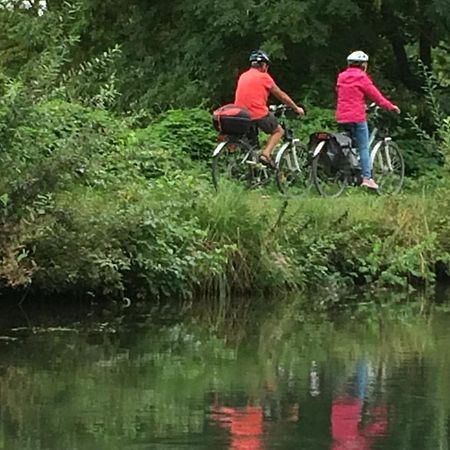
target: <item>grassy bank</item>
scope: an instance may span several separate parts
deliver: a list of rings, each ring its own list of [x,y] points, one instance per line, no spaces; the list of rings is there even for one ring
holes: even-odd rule
[[[41,215],[13,230],[14,246],[2,259],[2,275],[4,282],[20,290],[27,285],[36,293],[76,293],[82,296],[88,293],[150,301],[160,298],[201,296],[215,297],[230,294],[280,293],[313,289],[319,292],[323,302],[337,302],[337,292],[359,286],[376,290],[434,284],[437,275],[447,276],[449,263],[449,206],[447,190],[428,196],[410,194],[394,198],[386,198],[359,194],[336,200],[313,198],[302,200],[286,200],[276,194],[268,198],[259,192],[246,192],[236,186],[216,195],[205,179],[184,177],[176,181],[161,181],[151,186],[131,185],[108,192],[87,188],[61,193],[53,197]]]
[[[392,287],[402,288],[433,283],[438,274],[445,276],[447,267],[446,222],[442,215],[447,205],[436,200],[447,195],[436,193],[431,197],[410,194],[394,198],[385,198],[359,194],[336,200],[316,198],[286,201],[275,195],[269,200],[256,193],[241,193],[229,191],[215,197],[201,214],[213,242],[231,246],[225,270],[220,274],[227,281],[223,284],[242,290],[265,289],[306,289],[311,288],[333,292],[342,288],[365,285],[373,289]]]

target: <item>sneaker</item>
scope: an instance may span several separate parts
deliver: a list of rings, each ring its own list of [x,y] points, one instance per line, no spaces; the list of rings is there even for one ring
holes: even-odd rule
[[[368,187],[368,188],[377,190],[379,186],[377,184],[372,178],[363,178],[361,185],[362,186]]]

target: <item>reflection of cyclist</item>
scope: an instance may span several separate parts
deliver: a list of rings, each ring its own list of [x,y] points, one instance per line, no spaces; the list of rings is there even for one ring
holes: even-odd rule
[[[388,408],[384,405],[372,408],[365,414],[369,417],[369,422],[363,426],[361,423],[362,400],[349,396],[341,396],[333,399],[331,411],[331,429],[333,441],[331,448],[333,450],[347,450],[351,449],[368,450],[372,448],[372,443],[375,438],[386,435],[388,424]]]
[[[333,398],[331,411],[331,428],[333,440],[331,450],[346,450],[350,449],[367,450],[371,449],[373,441],[375,438],[385,435],[388,427],[388,410],[385,404],[368,408],[365,412],[363,421],[363,408],[364,402],[367,397],[368,377],[369,363],[365,360],[358,360],[356,367],[356,377],[354,385],[355,392],[351,394],[344,394],[338,395]]]
[[[230,450],[258,450],[262,448],[263,424],[263,415],[261,406],[254,406],[249,405],[239,408],[220,406],[213,406],[211,417],[223,428],[229,429],[230,435]]]
[[[367,97],[381,107],[387,110],[394,111],[400,114],[400,109],[383,96],[366,73],[369,59],[368,55],[361,51],[356,51],[347,56],[348,67],[338,75],[336,88],[337,100],[336,118],[337,122],[344,125],[349,129],[356,140],[359,153],[363,179],[361,185],[374,189],[378,189],[378,186],[371,177],[371,169],[369,155],[369,135],[365,109],[365,98]]]
[[[262,131],[270,135],[264,148],[260,156],[260,161],[265,164],[275,168],[275,164],[271,156],[273,150],[282,137],[284,132],[282,128],[273,114],[269,112],[267,105],[269,94],[273,95],[284,104],[293,109],[293,111],[301,116],[304,115],[304,110],[300,107],[283,91],[278,87],[272,77],[268,74],[269,58],[265,52],[258,50],[251,53],[249,59],[252,66],[239,77],[235,94],[235,99],[234,103],[239,106],[244,107],[249,111],[250,117]]]

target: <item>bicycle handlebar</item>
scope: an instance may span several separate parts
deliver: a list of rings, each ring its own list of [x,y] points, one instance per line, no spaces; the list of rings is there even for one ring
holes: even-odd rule
[[[288,110],[290,110],[292,109],[283,104],[278,104],[280,105],[269,105],[269,111],[273,112],[274,113],[284,113]]]
[[[283,104],[278,104],[280,105],[269,105],[269,111],[274,113],[275,116],[278,116],[285,117],[286,112],[293,112],[293,109]],[[306,111],[304,107],[302,105],[302,107],[306,115]]]
[[[366,105],[366,111],[370,113],[378,113],[382,108],[378,106],[375,102],[373,102],[368,105]]]
[[[272,112],[277,116],[285,116],[286,112],[293,112],[292,108],[289,107],[283,104],[277,104],[279,105],[271,104],[273,105],[269,105],[269,111]],[[374,102],[372,102],[368,105],[366,105],[366,112],[374,114],[378,114],[381,110],[382,112],[384,110]],[[302,107],[306,115],[306,110],[304,106],[300,105]]]

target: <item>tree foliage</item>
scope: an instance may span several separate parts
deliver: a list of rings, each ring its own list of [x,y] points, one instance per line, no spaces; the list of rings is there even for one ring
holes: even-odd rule
[[[430,69],[442,53],[449,54],[450,13],[445,0],[417,0],[413,2],[402,0],[265,0],[191,1],[187,0],[155,1],[132,0],[126,3],[109,0],[75,0],[70,4],[60,0],[49,0],[44,11],[36,1],[31,8],[24,8],[24,1],[10,0],[0,9],[1,38],[0,63],[9,75],[16,75],[35,63],[35,58],[47,51],[51,43],[60,43],[60,67],[66,71],[78,69],[79,65],[91,61],[113,48],[120,48],[120,53],[114,63],[114,70],[109,79],[121,94],[116,106],[122,109],[146,107],[157,110],[173,106],[194,106],[205,100],[214,103],[230,100],[236,76],[247,64],[247,56],[250,50],[261,47],[271,54],[273,61],[272,70],[280,85],[300,99],[313,87],[321,91],[317,103],[329,106],[333,101],[333,85],[336,73],[344,65],[346,53],[357,48],[363,48],[370,54],[376,79],[390,81],[386,86],[420,91],[422,82],[416,63],[419,58]],[[444,77],[448,79],[448,69],[438,67],[445,72]]]

